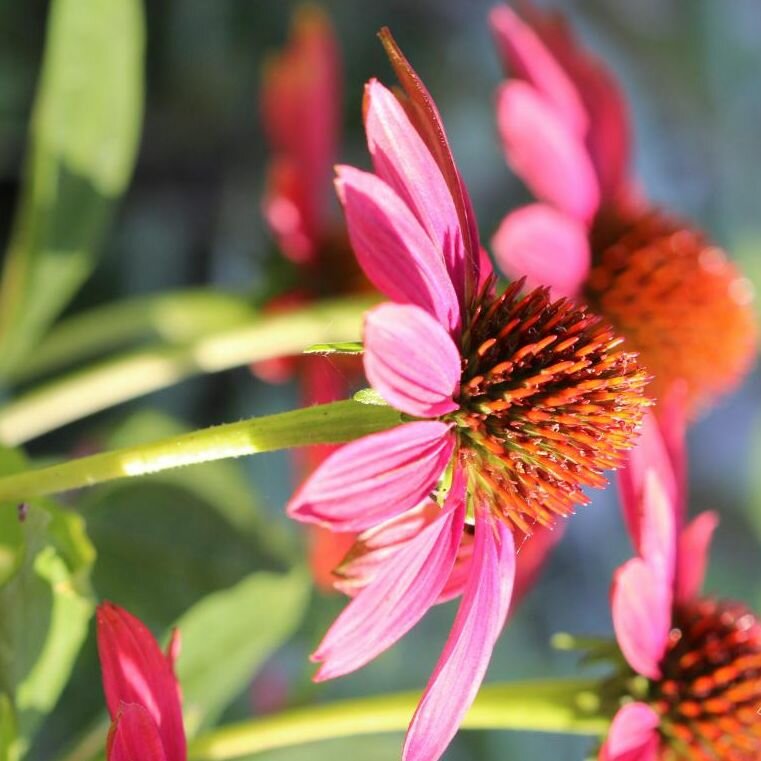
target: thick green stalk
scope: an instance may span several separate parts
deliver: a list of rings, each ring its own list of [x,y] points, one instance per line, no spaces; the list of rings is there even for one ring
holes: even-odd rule
[[[0,502],[20,502],[34,497],[48,495],[128,477],[141,476],[183,466],[283,449],[323,443],[340,443],[395,426],[401,422],[400,414],[388,406],[370,405],[348,400],[218,426],[147,444],[94,455],[47,467],[20,472],[0,479]]]
[[[0,409],[0,443],[15,446],[76,420],[135,398],[170,386],[195,375],[216,372],[276,357],[298,354],[312,345],[329,342],[357,341],[360,337],[362,317],[372,300],[350,298],[321,302],[279,315],[261,315],[235,327],[222,329],[178,346],[172,345],[130,353],[42,385]]]
[[[224,761],[241,758],[264,751],[317,741],[359,735],[406,730],[420,696],[418,692],[347,700],[297,709],[220,728],[200,737],[190,744],[189,755],[190,761]],[[599,685],[590,681],[532,681],[484,685],[461,727],[468,729],[488,729],[521,730],[598,736],[605,732],[609,722],[598,715],[595,691]]]

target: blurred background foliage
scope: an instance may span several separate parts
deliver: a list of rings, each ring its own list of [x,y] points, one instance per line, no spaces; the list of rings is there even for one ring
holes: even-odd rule
[[[5,246],[4,310],[0,316],[0,366],[6,399],[41,360],[40,342],[53,321],[117,299],[212,285],[243,297],[219,304],[220,324],[234,320],[288,277],[259,213],[267,155],[257,102],[260,72],[267,53],[283,45],[294,3],[281,0],[162,0],[158,2],[78,0],[0,2],[0,238]],[[334,697],[422,687],[453,616],[448,605],[430,614],[404,642],[357,674],[321,687],[310,684],[307,655],[343,602],[314,592],[300,563],[303,536],[281,514],[294,480],[287,455],[268,455],[249,462],[221,463],[67,497],[64,506],[34,502],[24,525],[8,510],[0,510],[0,690],[16,697],[16,712],[0,697],[0,744],[17,732],[24,746],[55,702],[27,758],[53,759],[84,737],[71,761],[95,758],[102,749],[103,709],[91,625],[68,686],[57,700],[96,599],[108,598],[128,608],[164,636],[179,619],[185,642],[180,667],[192,732],[214,721]],[[626,87],[636,123],[636,170],[651,197],[694,219],[732,253],[761,288],[761,87],[761,14],[756,0],[640,0],[555,0],[591,46],[607,59]],[[343,161],[367,165],[360,119],[362,84],[371,76],[392,80],[375,32],[388,24],[438,102],[487,240],[505,210],[529,197],[502,161],[495,134],[491,100],[500,75],[486,23],[490,0],[351,3],[323,2],[334,21],[346,61]],[[612,571],[629,553],[612,488],[576,517],[537,586],[520,607],[494,655],[491,680],[574,672],[575,658],[549,649],[553,631],[610,634],[607,594]],[[708,581],[708,591],[761,606],[761,377],[757,371],[735,395],[723,401],[690,431],[692,511],[717,507],[722,516]],[[77,454],[298,405],[295,387],[267,385],[241,369],[190,381],[71,425],[30,443],[35,458]],[[583,739],[482,732],[459,734],[448,759],[580,759],[591,745]],[[339,741],[269,754],[266,759],[396,758],[399,736]],[[121,318],[125,343],[158,341],[171,319],[140,306]],[[8,451],[0,461],[6,473],[20,466],[20,456]],[[63,579],[74,595],[56,600]],[[50,182],[66,192],[51,199]]]

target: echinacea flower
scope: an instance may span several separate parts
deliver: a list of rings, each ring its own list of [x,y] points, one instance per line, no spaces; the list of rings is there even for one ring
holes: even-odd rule
[[[187,754],[179,688],[173,670],[174,662],[179,652],[179,638],[174,634],[166,655],[161,651],[155,639],[142,622],[118,606],[106,602],[99,606],[97,612],[97,640],[105,697],[112,723],[107,744],[107,761],[186,761]]]
[[[329,19],[317,6],[301,6],[294,15],[289,43],[282,51],[269,57],[263,76],[261,96],[262,117],[271,154],[263,212],[280,252],[294,263],[293,284],[289,292],[274,298],[267,308],[271,311],[286,310],[318,298],[368,290],[369,286],[351,252],[344,225],[335,221],[329,205],[332,195],[332,169],[337,157],[340,132],[342,77],[340,53]],[[280,358],[258,363],[252,368],[263,379],[277,382],[297,377],[304,406],[332,402],[346,397],[352,385],[359,385],[362,365],[352,356],[329,359],[312,354],[295,358]],[[315,582],[324,592],[333,588],[333,569],[340,563],[356,538],[350,533],[337,533],[314,525],[309,532],[310,565]],[[301,481],[335,448],[327,445],[293,453]]]
[[[761,621],[744,605],[700,596],[710,541],[718,519],[713,513],[703,513],[684,526],[684,491],[673,465],[682,459],[678,434],[665,443],[653,418],[646,422],[635,459],[622,475],[625,511],[638,555],[616,571],[612,592],[612,611],[615,631],[623,655],[639,679],[627,680],[637,688],[615,717],[600,755],[600,761],[754,761],[761,757],[761,722],[757,713],[761,702]]]
[[[409,727],[402,756],[408,761],[439,758],[477,692],[510,605],[515,578],[516,534],[530,534],[536,525],[550,526],[588,500],[581,488],[606,484],[601,471],[618,467],[635,436],[648,401],[642,395],[648,377],[604,322],[567,300],[552,301],[546,288],[520,295],[521,282],[498,294],[479,244],[473,212],[433,100],[386,30],[380,34],[405,93],[398,97],[374,79],[365,87],[364,123],[374,171],[370,173],[348,166],[338,166],[336,182],[354,251],[369,280],[391,300],[367,313],[364,328],[364,369],[373,388],[390,404],[408,416],[408,423],[349,443],[328,457],[290,501],[287,512],[296,519],[345,531],[363,532],[363,545],[344,571],[356,595],[330,629],[312,658],[320,664],[318,681],[346,674],[368,663],[411,629],[434,603],[460,596],[461,600],[450,635]]]
[[[643,200],[630,175],[630,127],[626,104],[611,72],[577,43],[562,16],[536,10],[529,2],[522,2],[523,18],[506,6],[496,7],[490,17],[497,47],[510,78],[498,89],[497,122],[508,163],[539,200],[507,215],[492,241],[498,264],[511,276],[526,276],[529,284],[551,285],[554,293],[582,299],[610,322],[655,378],[650,391],[658,400],[678,378],[686,383],[688,403],[693,410],[733,387],[751,367],[757,343],[756,323],[751,309],[752,287],[725,255],[701,231]]]

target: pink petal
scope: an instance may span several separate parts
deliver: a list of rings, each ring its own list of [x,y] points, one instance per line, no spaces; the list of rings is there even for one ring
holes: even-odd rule
[[[159,731],[155,722],[148,711],[142,705],[134,704],[122,704],[118,710],[108,738],[107,751],[107,761],[167,761]]]
[[[595,171],[584,145],[563,121],[562,114],[533,87],[522,81],[511,81],[501,87],[498,94],[497,107],[498,127],[508,163],[538,197],[583,222],[588,223],[598,209],[600,197]]]
[[[335,588],[349,596],[353,597],[374,580],[384,567],[388,558],[396,554],[431,523],[441,516],[441,507],[436,501],[429,500],[406,512],[360,534],[356,541],[345,557],[343,563],[335,570],[339,579],[333,583]]]
[[[526,81],[537,89],[556,109],[570,130],[583,138],[588,127],[588,117],[575,85],[550,51],[531,28],[507,5],[498,5],[491,11],[489,21],[498,50],[511,76]]]
[[[458,292],[463,279],[465,251],[459,217],[451,193],[433,156],[395,96],[374,78],[367,84],[365,92],[365,123],[368,145],[376,172],[399,196],[409,207],[428,234],[435,248],[443,254],[447,269]]]
[[[168,761],[185,761],[186,745],[177,683],[172,670],[172,658],[163,654],[154,638],[142,622],[119,607],[107,602],[99,606],[97,612],[97,639],[105,695],[110,715],[115,721],[123,704],[136,704],[143,707],[158,728]],[[142,726],[145,722],[138,717],[135,721]]]
[[[687,421],[688,417],[687,384],[683,381],[676,381],[657,403],[656,414],[658,425],[674,474],[677,511],[677,524],[680,528],[684,524],[687,508],[686,502],[687,480],[687,462],[686,441]]]
[[[451,332],[459,328],[460,313],[458,300],[440,250],[433,243],[402,199],[382,180],[374,175],[346,166],[338,166],[336,188],[345,210],[350,240],[359,263],[370,281],[382,292],[394,301],[415,304],[432,314]]]
[[[404,424],[389,430],[369,435],[345,445],[328,457],[308,479],[287,505],[288,515],[297,520],[325,525],[337,531],[362,531],[402,513],[426,499],[435,486],[451,457],[455,442],[449,425],[434,420]]]
[[[379,36],[404,92],[400,99],[408,116],[434,158],[446,182],[456,207],[466,251],[463,272],[451,271],[453,283],[464,305],[467,295],[471,295],[479,279],[479,253],[480,247],[477,223],[467,189],[454,161],[442,120],[436,105],[426,87],[396,43],[389,30],[383,28]]]
[[[515,573],[515,550],[512,534],[502,523],[494,526],[488,513],[476,512],[475,543],[470,577],[447,642],[413,718],[404,742],[403,761],[434,761],[440,757],[456,732],[463,717],[475,698],[485,674],[493,648],[504,624],[509,607]]]
[[[391,406],[413,416],[429,418],[438,417],[458,408],[453,398],[459,386],[461,364],[459,352],[451,337],[432,316],[417,306],[386,303],[366,313],[364,329],[364,367],[369,382]]]
[[[315,256],[328,221],[328,190],[339,138],[341,105],[341,67],[339,50],[328,17],[316,7],[302,8],[295,14],[287,47],[269,60],[262,77],[261,100],[263,124],[274,157],[268,173],[268,189],[264,213],[285,254],[296,261],[310,260]]]
[[[692,522],[688,524],[679,537],[677,563],[675,596],[677,602],[686,603],[692,600],[698,596],[702,588],[708,563],[709,550],[713,534],[718,524],[718,515],[711,511],[700,513]]]
[[[677,535],[673,502],[668,497],[656,472],[651,469],[646,475],[645,485],[642,502],[640,554],[666,586],[673,587],[676,564],[676,553]]]
[[[492,248],[500,268],[512,279],[526,276],[526,288],[531,289],[543,285],[552,287],[554,297],[576,297],[589,272],[591,255],[586,227],[578,219],[545,204],[531,204],[511,213],[504,218],[492,240]]]
[[[602,193],[605,197],[612,200],[627,193],[629,182],[628,175],[630,155],[630,122],[625,101],[615,80],[603,63],[589,53],[575,38],[564,17],[557,13],[545,12],[526,2],[522,7],[524,17],[573,83],[588,116],[588,127],[586,142],[599,179]]]
[[[466,588],[471,572],[471,565],[473,556],[474,542],[474,536],[470,533],[464,532],[462,536],[455,563],[449,578],[436,603],[444,603],[462,595]]]
[[[611,604],[613,621],[617,639],[622,652],[633,669],[648,678],[656,679],[661,676],[660,664],[666,648],[671,625],[671,590],[648,564],[640,558],[633,558],[618,569],[614,577]]]
[[[376,579],[360,592],[335,621],[312,658],[323,664],[315,678],[320,681],[340,676],[360,668],[392,645],[412,628],[434,603],[449,576],[453,566],[463,528],[465,512],[464,491],[464,477],[458,476],[438,519],[430,523],[415,537],[407,542],[379,571]]]
[[[537,580],[551,551],[563,536],[565,524],[559,524],[552,529],[541,527],[537,528],[530,537],[523,536],[516,545],[516,572],[511,607],[514,611],[520,601]],[[463,593],[468,579],[473,552],[473,535],[464,532],[453,571],[437,602],[446,602]]]
[[[626,467],[619,472],[619,486],[624,517],[636,550],[641,554],[642,536],[642,521],[643,499],[646,479],[649,472],[655,473],[667,500],[675,512],[679,492],[672,464],[656,418],[652,413],[648,413],[644,419],[637,444],[629,453]]]
[[[616,83],[608,71],[595,61],[590,64],[586,69],[580,89],[587,106],[590,127],[587,137],[587,145],[598,176],[602,194],[607,198],[614,199],[622,197],[628,192],[631,148],[630,121],[627,107]]]
[[[656,712],[644,703],[634,702],[626,705],[618,711],[611,724],[608,735],[599,757],[599,761],[657,761],[660,741],[658,731],[660,721]]]

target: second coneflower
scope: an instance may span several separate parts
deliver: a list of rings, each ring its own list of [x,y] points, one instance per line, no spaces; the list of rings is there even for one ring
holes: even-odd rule
[[[603,471],[618,467],[634,439],[647,403],[642,393],[648,377],[605,322],[566,300],[552,301],[544,288],[521,295],[519,283],[498,295],[483,259],[469,198],[453,160],[435,103],[387,32],[381,36],[406,93],[400,99],[374,79],[366,86],[365,127],[375,173],[339,166],[337,184],[353,249],[369,280],[391,300],[367,313],[364,332],[364,367],[371,385],[387,402],[409,416],[409,423],[350,443],[328,457],[292,499],[288,509],[292,517],[341,531],[366,532],[350,562],[358,593],[331,628],[313,657],[321,664],[317,679],[337,677],[365,665],[410,630],[433,604],[457,596],[462,597],[453,628],[408,730],[403,758],[430,761],[442,754],[477,692],[510,605],[515,573],[516,539],[539,525],[549,526],[587,500],[581,488],[605,485]],[[373,551],[363,566],[362,547]]]
[[[510,276],[527,276],[529,282],[552,286],[554,294],[581,298],[614,325],[655,378],[650,392],[659,400],[676,380],[684,383],[688,405],[693,411],[734,386],[751,366],[757,343],[756,323],[750,307],[752,288],[723,253],[700,231],[642,200],[629,174],[630,140],[627,110],[619,89],[608,70],[579,46],[561,16],[542,12],[523,2],[525,21],[506,6],[496,8],[490,16],[497,46],[511,77],[497,93],[497,123],[509,164],[541,201],[507,214],[492,242],[498,262]]]
[[[703,513],[686,524],[684,489],[680,472],[683,458],[680,426],[666,430],[668,446],[652,419],[645,425],[640,446],[622,478],[625,513],[638,555],[616,571],[612,592],[612,615],[620,649],[628,665],[612,682],[624,688],[613,690],[622,707],[617,711],[599,761],[756,761],[761,755],[761,623],[755,614],[740,603],[715,600],[701,594],[711,537],[718,520],[713,513]]]

